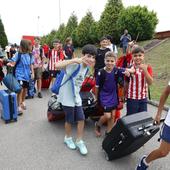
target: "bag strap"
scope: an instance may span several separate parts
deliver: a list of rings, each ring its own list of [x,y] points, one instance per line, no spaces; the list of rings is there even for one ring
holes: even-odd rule
[[[60,87],[61,87],[65,84],[70,80],[74,78],[78,73],[80,70],[80,63],[77,68],[66,81],[61,84]]]

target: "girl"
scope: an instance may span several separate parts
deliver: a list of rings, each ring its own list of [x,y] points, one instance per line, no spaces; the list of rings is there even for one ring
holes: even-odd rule
[[[15,73],[14,73],[16,78],[22,87],[22,90],[17,94],[18,108],[19,115],[22,115],[24,109],[25,111],[26,107],[24,100],[25,102],[25,98],[28,86],[29,86],[29,82],[30,78],[34,79],[34,72],[33,65],[34,61],[31,53],[32,49],[32,46],[31,41],[27,40],[21,40],[20,45],[19,52],[18,52],[11,58],[9,63],[6,65],[14,67],[15,65]]]

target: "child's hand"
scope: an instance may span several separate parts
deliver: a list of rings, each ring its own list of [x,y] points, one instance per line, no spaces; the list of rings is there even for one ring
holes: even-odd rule
[[[130,77],[130,75],[129,71],[125,70],[123,73],[125,76]]]
[[[161,115],[159,114],[157,114],[154,119],[154,121],[158,124],[160,124]]]
[[[139,67],[141,69],[144,71],[147,71],[147,65],[145,64],[140,64]]]
[[[7,62],[7,66],[12,67],[16,66],[14,64],[9,62],[8,64]]]
[[[135,72],[135,70],[132,66],[131,68],[126,68],[126,72],[127,71],[132,74],[136,73]]]

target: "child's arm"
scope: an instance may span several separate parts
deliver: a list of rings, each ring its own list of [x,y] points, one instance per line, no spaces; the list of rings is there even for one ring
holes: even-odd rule
[[[34,79],[34,68],[32,63],[30,67],[31,67],[31,79]]]
[[[163,108],[166,101],[170,93],[170,83],[165,89],[162,94],[160,98],[160,100],[157,113],[155,117],[155,121],[159,124],[160,124],[160,121]]]
[[[142,64],[139,66],[144,72],[144,76],[145,74],[146,81],[148,85],[151,85],[153,81],[153,78],[151,74],[150,76],[150,73],[148,71],[148,66],[146,64]]]
[[[99,88],[97,85],[95,88],[95,96],[96,100],[98,100]]]
[[[81,58],[75,58],[73,59],[60,61],[55,64],[55,68],[57,69],[61,69],[66,67],[67,66],[71,64],[75,64],[75,63],[79,64],[83,62],[83,59]]]

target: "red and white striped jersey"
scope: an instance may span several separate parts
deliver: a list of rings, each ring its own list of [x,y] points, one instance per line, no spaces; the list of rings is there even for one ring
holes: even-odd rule
[[[55,70],[55,65],[59,60],[63,60],[64,59],[64,55],[62,50],[58,51],[54,49],[52,49],[49,55],[49,70]]]
[[[127,98],[132,99],[138,99],[136,100],[144,99],[148,97],[147,94],[148,96],[148,85],[146,81],[145,74],[144,76],[144,71],[142,69],[133,67],[135,68],[135,73],[128,79],[130,79],[129,82],[127,94]],[[152,76],[153,76],[153,74],[152,67],[148,65],[147,69],[149,74]]]

